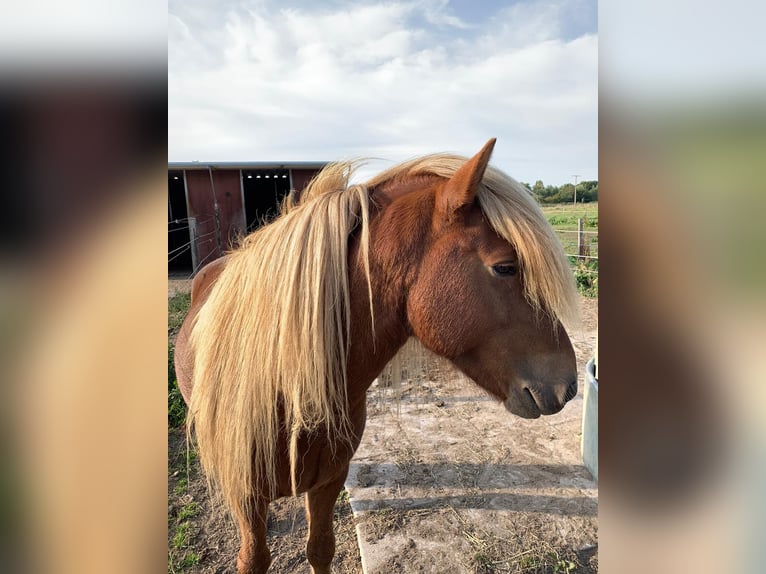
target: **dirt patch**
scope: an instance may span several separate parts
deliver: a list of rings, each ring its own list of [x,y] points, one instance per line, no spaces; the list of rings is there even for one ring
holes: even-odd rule
[[[191,286],[192,280],[188,278],[184,277],[170,277],[168,280],[168,298],[172,297],[178,293],[189,293],[191,290]]]
[[[509,572],[557,573],[598,572],[596,546],[587,544],[578,550],[573,549],[569,540],[563,540],[550,522],[533,513],[520,513],[510,522],[489,513],[487,524],[480,525],[453,507],[447,506],[437,510],[413,510],[407,511],[383,510],[373,513],[363,522],[367,544],[380,544],[382,539],[394,548],[380,563],[368,566],[368,572],[441,572],[454,574]]]

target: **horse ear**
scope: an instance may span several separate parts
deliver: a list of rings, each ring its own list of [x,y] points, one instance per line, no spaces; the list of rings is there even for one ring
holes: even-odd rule
[[[497,138],[491,138],[480,151],[463,165],[456,172],[445,184],[439,192],[437,198],[437,208],[449,218],[463,207],[472,204],[475,198],[486,169]]]

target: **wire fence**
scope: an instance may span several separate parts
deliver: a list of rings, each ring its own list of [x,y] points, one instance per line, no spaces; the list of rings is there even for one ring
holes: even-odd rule
[[[217,221],[214,215],[200,218],[191,217],[174,219],[168,221],[169,238],[173,239],[173,244],[168,251],[168,258],[169,272],[171,272],[171,265],[176,262],[172,273],[177,276],[181,274],[188,279],[192,279],[203,266],[221,254],[222,250],[217,240],[220,236]],[[191,272],[184,264],[179,270],[177,260],[183,256],[187,256],[191,262]],[[184,235],[189,240],[179,245],[177,240]],[[212,222],[212,229],[203,233],[197,232],[201,228],[209,229]],[[207,253],[201,257],[200,253]],[[185,266],[188,271],[183,271]]]
[[[598,231],[584,230],[555,230],[563,247],[566,254],[577,261],[593,261],[597,262],[599,258],[599,238]]]
[[[597,227],[597,220],[582,218],[577,218],[577,229],[554,229],[570,261],[575,281],[580,292],[584,295],[591,297],[598,297],[599,244],[598,229],[585,229],[585,225]],[[566,214],[571,216],[571,211]]]

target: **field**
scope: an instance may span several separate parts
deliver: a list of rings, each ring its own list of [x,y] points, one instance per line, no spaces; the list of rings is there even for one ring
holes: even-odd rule
[[[543,206],[543,210],[549,222],[560,237],[566,252],[572,255],[578,255],[578,219],[583,219],[583,232],[585,243],[591,257],[598,257],[598,203],[592,203],[574,206],[569,204],[560,204],[549,206]]]
[[[590,203],[578,204],[575,206],[572,204],[557,204],[541,205],[542,209],[555,229],[570,229],[577,230],[577,218],[583,218],[595,222],[596,230],[598,226],[598,202],[592,202]],[[550,220],[555,216],[556,220],[552,221]]]
[[[543,211],[562,242],[565,252],[569,255],[579,290],[581,294],[591,297],[598,297],[598,258],[599,254],[598,231],[598,202],[575,205],[569,204],[561,204],[542,206]],[[578,252],[578,219],[583,219],[583,249],[581,253]]]

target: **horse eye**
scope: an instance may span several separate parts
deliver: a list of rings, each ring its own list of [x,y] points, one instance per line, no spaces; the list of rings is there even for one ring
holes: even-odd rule
[[[498,276],[503,277],[507,277],[516,275],[518,271],[518,266],[514,264],[500,264],[492,266],[493,272]]]

